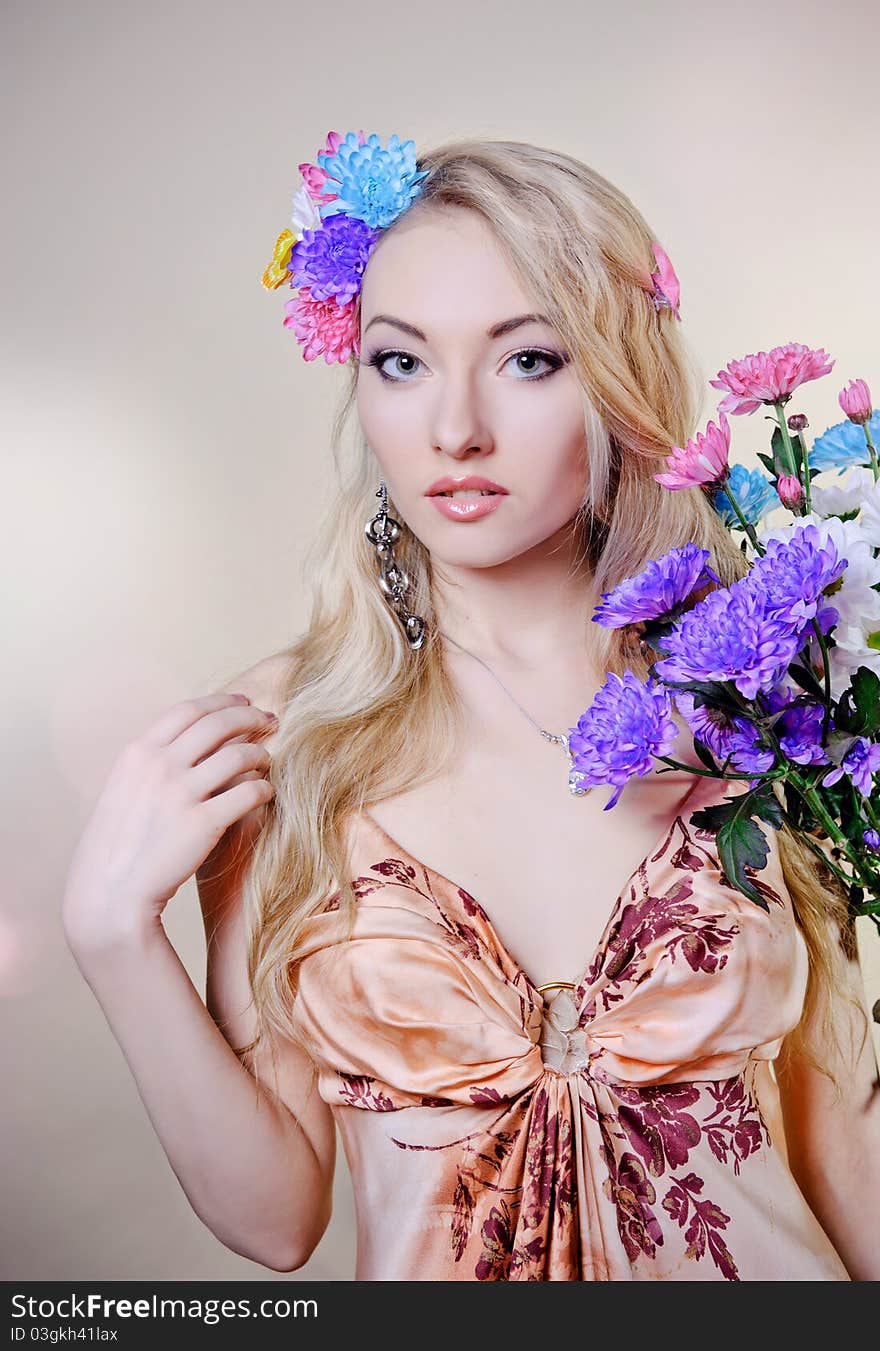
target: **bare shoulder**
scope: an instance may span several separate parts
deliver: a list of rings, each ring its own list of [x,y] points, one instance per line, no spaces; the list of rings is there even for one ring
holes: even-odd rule
[[[294,665],[294,660],[287,649],[265,657],[231,678],[221,687],[224,692],[240,692],[247,695],[253,703],[280,716],[285,685]]]

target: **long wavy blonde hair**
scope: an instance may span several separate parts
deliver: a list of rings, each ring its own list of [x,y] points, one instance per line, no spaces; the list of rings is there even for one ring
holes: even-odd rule
[[[309,919],[337,893],[340,915],[352,923],[356,909],[343,822],[351,814],[441,774],[456,752],[461,712],[436,634],[430,554],[406,527],[395,549],[411,580],[408,607],[427,621],[423,648],[413,651],[377,582],[376,559],[363,525],[375,513],[380,467],[359,429],[347,436],[355,405],[358,368],[354,356],[332,431],[337,483],[306,556],[303,575],[314,599],[308,630],[291,645],[271,777],[276,792],[247,871],[245,895],[249,974],[258,1033],[243,1055],[273,1034],[302,1041],[292,1019],[300,951]],[[670,492],[652,479],[673,447],[693,437],[701,411],[703,376],[686,345],[680,325],[666,309],[658,317],[643,284],[656,264],[650,247],[656,236],[628,197],[600,174],[568,155],[518,141],[457,140],[420,157],[417,168],[430,171],[408,213],[466,208],[488,225],[525,289],[552,319],[581,379],[586,438],[585,496],[574,523],[579,559],[588,563],[601,591],[610,590],[654,558],[690,540],[710,551],[710,563],[725,586],[747,572],[744,557],[701,489]],[[778,836],[780,860],[809,953],[810,969],[803,1018],[787,1039],[782,1054],[805,1053],[801,1031],[817,1009],[828,1033],[834,928],[855,951],[844,894],[811,851],[784,826]],[[628,667],[644,680],[650,659],[633,631],[593,626],[598,660],[619,675]]]

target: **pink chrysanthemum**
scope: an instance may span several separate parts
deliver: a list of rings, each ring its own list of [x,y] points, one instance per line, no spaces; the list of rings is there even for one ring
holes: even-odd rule
[[[315,203],[324,203],[336,200],[338,194],[331,191],[324,192],[324,186],[329,176],[325,170],[316,164],[305,162],[297,165],[308,193]],[[316,157],[320,154],[335,155],[344,138],[338,132],[330,131],[327,136],[326,144],[317,152]],[[358,140],[363,145],[367,139],[362,129],[358,134]]]
[[[762,404],[768,404],[787,399],[794,390],[804,383],[818,378],[830,372],[835,362],[823,349],[812,349],[801,343],[788,343],[772,349],[769,353],[763,351],[730,362],[709,384],[716,388],[729,391],[718,407],[719,412],[745,414],[753,412]]]
[[[652,475],[654,479],[668,489],[675,490],[708,484],[722,484],[729,474],[730,425],[722,412],[717,426],[710,420],[705,432],[689,440],[684,448],[674,447],[666,462],[669,472]]]
[[[343,304],[312,299],[309,288],[303,286],[294,298],[285,303],[286,317],[283,322],[285,327],[291,327],[302,347],[304,360],[311,361],[323,355],[327,364],[347,362],[351,354],[359,356],[357,298]]]
[[[848,386],[841,390],[838,396],[839,403],[846,416],[853,422],[857,424],[864,424],[871,419],[873,412],[870,390],[866,382],[862,379],[849,381]]]

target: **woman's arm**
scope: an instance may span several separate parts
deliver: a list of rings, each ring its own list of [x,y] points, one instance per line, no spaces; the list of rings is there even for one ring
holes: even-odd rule
[[[777,1075],[790,1167],[806,1199],[840,1255],[853,1280],[880,1280],[880,1082],[859,960],[847,957],[836,942],[837,962],[832,1018],[842,1052],[838,1055],[824,1040],[816,1016],[806,1030],[810,1052],[833,1070],[841,1086],[839,1099],[831,1082],[800,1057],[791,1056],[788,1065],[777,1062]],[[868,1018],[867,1025],[845,996],[852,996]]]
[[[118,756],[71,862],[61,908],[64,935],[118,1042],[173,1170],[197,1215],[227,1247],[271,1268],[291,1271],[305,1262],[327,1223],[335,1141],[327,1130],[327,1109],[311,1086],[311,1062],[292,1046],[280,1046],[281,1089],[276,1093],[245,1067],[234,1050],[251,1036],[243,1023],[231,1047],[197,991],[167,936],[160,917],[166,902],[208,855],[209,842],[234,838],[237,821],[258,818],[266,797],[264,749],[229,745],[264,733],[268,725],[259,711],[218,695],[174,705]],[[214,898],[231,920],[239,900],[230,873],[215,878]],[[228,971],[244,969],[244,950],[229,940],[224,946]],[[229,787],[230,772],[261,781]]]

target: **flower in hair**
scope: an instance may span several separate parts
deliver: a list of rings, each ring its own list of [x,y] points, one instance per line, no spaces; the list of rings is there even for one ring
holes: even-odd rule
[[[323,193],[333,190],[335,196],[320,208],[324,217],[342,211],[376,228],[386,228],[407,208],[419,193],[418,185],[428,171],[417,172],[413,140],[401,143],[396,133],[390,136],[387,148],[383,148],[379,137],[373,133],[362,142],[351,132],[338,145],[335,152],[318,154],[318,163],[328,176]]]
[[[327,363],[347,361],[352,354],[359,355],[358,300],[366,264],[380,235],[421,193],[421,183],[429,171],[417,171],[413,140],[403,142],[393,133],[384,148],[378,135],[350,132],[344,137],[331,130],[315,164],[302,163],[298,166],[302,180],[293,200],[292,230],[285,230],[277,237],[273,258],[261,278],[266,289],[277,289],[286,279],[299,294],[286,305],[285,326],[292,328],[308,361],[323,355]]]
[[[670,259],[661,246],[655,242],[651,248],[658,266],[651,274],[654,306],[657,311],[664,307],[670,308],[676,319],[680,321],[680,283]]]

